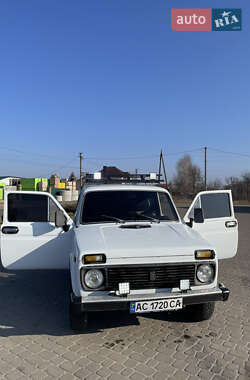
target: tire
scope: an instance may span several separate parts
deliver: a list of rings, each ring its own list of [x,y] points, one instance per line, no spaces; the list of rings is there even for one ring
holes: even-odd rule
[[[87,313],[83,313],[79,315],[75,315],[71,313],[70,314],[70,323],[71,329],[75,331],[82,332],[86,330],[87,329],[88,321],[88,317]]]
[[[75,314],[72,309],[72,304],[70,299],[70,301],[69,316],[70,324],[72,330],[82,332],[86,330],[88,325],[88,313],[84,312],[83,312],[79,314]]]
[[[73,308],[72,303],[71,297],[72,289],[71,281],[70,279],[69,290],[69,315],[70,325],[71,329],[75,331],[82,332],[86,330],[87,329],[88,321],[88,313],[84,312],[78,313],[76,314]]]
[[[215,308],[215,302],[209,302],[207,303],[192,305],[187,306],[184,312],[186,317],[189,321],[194,322],[209,320],[212,316],[214,312]]]

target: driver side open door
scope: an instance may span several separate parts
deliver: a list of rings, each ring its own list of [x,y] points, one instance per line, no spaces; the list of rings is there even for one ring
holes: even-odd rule
[[[51,194],[43,192],[30,192],[21,191],[5,193],[3,223],[1,227],[1,257],[2,263],[5,268],[17,270],[22,269],[67,269],[69,266],[69,258],[72,242],[72,221],[60,204],[56,200]],[[59,210],[64,213],[66,228],[56,226],[56,214]]]
[[[236,255],[238,244],[238,225],[236,217],[235,219],[232,197],[231,190],[216,190],[214,191],[204,191],[197,194],[184,217],[184,221],[187,223],[191,221],[192,228],[198,232],[206,240],[215,247],[218,259],[222,259],[231,258]],[[201,208],[203,213],[204,221],[203,223],[196,223],[194,220],[195,208]]]

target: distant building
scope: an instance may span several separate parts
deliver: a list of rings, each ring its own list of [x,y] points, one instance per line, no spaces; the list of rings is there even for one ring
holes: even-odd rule
[[[103,168],[101,171],[101,178],[104,180],[110,181],[121,180],[127,180],[130,178],[130,174],[121,170],[114,166],[103,166]]]
[[[18,177],[4,176],[0,176],[0,185],[1,183],[7,186],[16,186],[19,182],[20,184],[20,178]]]
[[[123,171],[118,168],[114,166],[103,166],[102,170],[92,173],[86,172],[82,172],[82,182],[83,186],[87,185],[100,184],[143,184],[154,184],[158,185],[162,183],[162,173],[159,178],[158,173],[139,173],[137,172],[132,174],[126,171]],[[77,190],[81,190],[80,179],[77,179],[76,186]]]

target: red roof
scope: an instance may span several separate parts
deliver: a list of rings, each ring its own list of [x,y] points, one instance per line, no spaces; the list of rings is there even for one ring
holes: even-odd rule
[[[128,177],[129,175],[129,173],[127,172],[125,172],[119,169],[114,166],[103,166],[103,168],[101,172],[102,173],[102,177]]]

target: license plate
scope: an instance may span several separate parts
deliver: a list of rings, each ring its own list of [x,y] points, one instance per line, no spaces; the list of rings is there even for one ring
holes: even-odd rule
[[[148,301],[130,302],[130,312],[133,313],[137,313],[156,312],[174,310],[182,309],[183,305],[183,299],[181,298],[172,298],[174,299],[170,299],[154,300]]]

